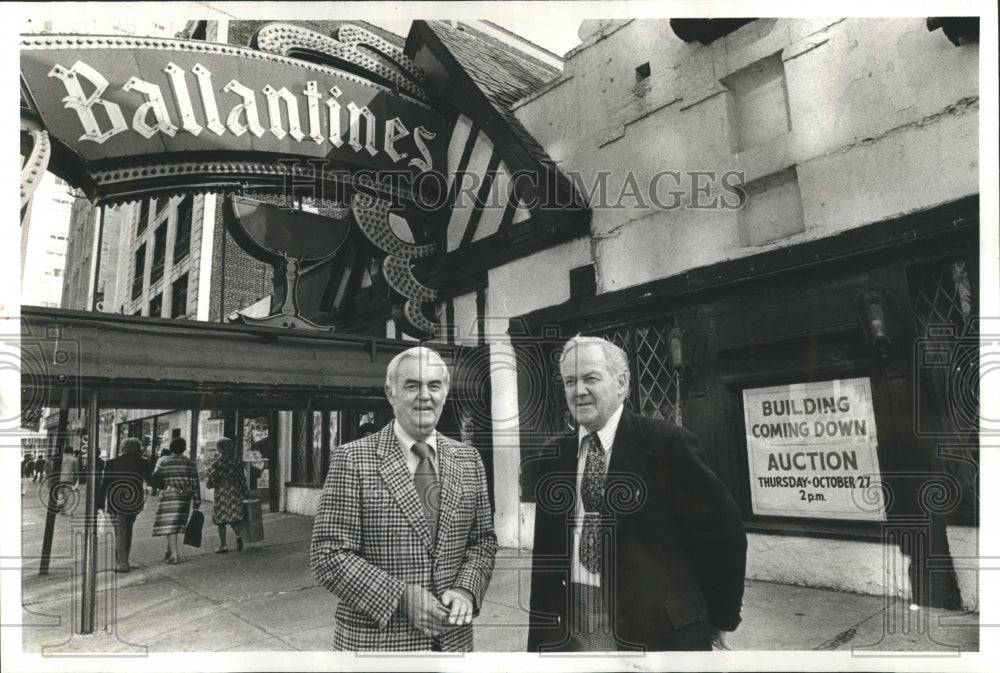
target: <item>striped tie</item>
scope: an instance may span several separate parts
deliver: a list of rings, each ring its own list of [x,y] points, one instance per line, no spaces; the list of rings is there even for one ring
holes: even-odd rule
[[[432,451],[431,447],[425,442],[416,442],[411,449],[420,459],[414,474],[414,484],[423,507],[430,531],[432,541],[436,541],[437,526],[440,510],[441,491],[438,478],[431,461]]]

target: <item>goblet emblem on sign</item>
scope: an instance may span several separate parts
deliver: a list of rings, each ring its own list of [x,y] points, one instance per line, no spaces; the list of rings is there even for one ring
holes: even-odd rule
[[[271,264],[275,271],[275,298],[281,301],[277,308],[273,299],[270,316],[259,318],[241,315],[236,320],[245,324],[328,331],[332,332],[336,327],[329,325],[319,325],[302,316],[298,305],[297,288],[300,279],[305,272],[330,260],[346,241],[350,230],[350,220],[330,217],[295,209],[286,208],[236,195],[230,195],[226,227],[240,247],[256,259]],[[281,283],[279,273],[284,275],[284,294],[280,296]]]

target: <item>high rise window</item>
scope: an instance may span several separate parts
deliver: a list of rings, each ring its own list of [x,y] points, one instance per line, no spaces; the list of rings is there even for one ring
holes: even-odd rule
[[[145,261],[146,247],[143,243],[135,252],[133,271],[132,292],[132,299],[136,299],[142,296]]]
[[[154,283],[163,277],[164,268],[167,226],[166,221],[158,227],[154,233],[154,242],[150,283]]]
[[[162,292],[153,297],[150,301],[149,306],[149,317],[161,317],[162,309]]]
[[[136,229],[137,236],[143,233],[147,227],[149,218],[149,214],[151,207],[151,203],[155,199],[148,199],[141,201],[139,214]]]
[[[176,281],[172,285],[172,296],[170,317],[178,318],[182,318],[186,317],[187,307],[188,274],[184,274]]]
[[[192,227],[193,213],[193,198],[190,194],[183,198],[178,208],[174,250],[173,258],[175,263],[183,259],[190,252],[190,243]]]

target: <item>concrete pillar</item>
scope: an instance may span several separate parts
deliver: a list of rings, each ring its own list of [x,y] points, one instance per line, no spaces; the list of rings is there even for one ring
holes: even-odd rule
[[[490,344],[493,430],[493,459],[495,502],[494,523],[500,547],[519,547],[520,511],[520,497],[519,480],[520,458],[518,402],[516,359],[508,337],[500,337]]]
[[[292,416],[292,411],[278,411],[277,416],[277,428],[273,435],[273,440],[276,444],[274,454],[277,458],[277,470],[271,469],[271,479],[277,477],[279,481],[279,498],[278,509],[282,512],[287,511],[288,505],[288,487],[284,485],[291,479]]]

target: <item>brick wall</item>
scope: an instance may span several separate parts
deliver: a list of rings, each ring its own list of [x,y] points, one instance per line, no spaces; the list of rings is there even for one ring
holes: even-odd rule
[[[224,200],[220,199],[216,208],[214,223],[214,241],[212,257],[212,277],[209,316],[209,321],[223,321],[226,314],[245,308],[272,292],[272,266],[255,259],[241,249],[225,230],[222,220],[222,206]]]

